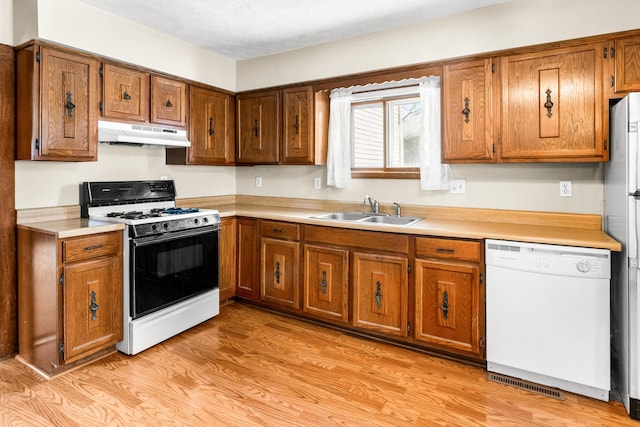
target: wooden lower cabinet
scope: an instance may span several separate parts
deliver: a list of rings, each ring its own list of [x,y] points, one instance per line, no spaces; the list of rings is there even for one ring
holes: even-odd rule
[[[234,218],[223,218],[220,225],[219,238],[219,248],[220,270],[219,283],[220,301],[226,300],[236,295],[237,255],[237,220]]]
[[[237,272],[236,295],[242,298],[253,301],[259,301],[260,281],[260,277],[259,273],[260,265],[260,253],[258,220],[249,218],[237,218]]]
[[[468,264],[448,263],[438,261],[416,260],[416,306],[415,338],[421,341],[478,357],[482,357],[482,349],[480,345],[480,317],[479,302],[480,298],[479,273],[479,268]]]
[[[415,273],[415,339],[435,348],[481,360],[484,360],[484,289],[481,270],[482,246],[479,241],[471,241],[435,238],[420,238],[416,239],[416,251],[417,255]]]
[[[18,263],[19,325],[19,358],[47,375],[53,375],[90,360],[100,355],[115,351],[115,344],[122,339],[122,232],[118,231],[60,239],[54,234],[18,226],[18,249],[20,254]]]
[[[407,337],[408,305],[408,259],[404,257],[357,252],[353,254],[354,264],[353,282],[354,290],[353,326],[364,328],[374,331],[403,337]]]
[[[349,261],[349,253],[348,249],[326,247],[317,245],[304,245],[304,266],[303,311],[308,314],[326,320],[341,322],[346,324],[348,320]]]
[[[298,309],[299,307],[299,289],[300,243],[296,242],[263,237],[261,241],[262,279],[260,300],[277,306]]]

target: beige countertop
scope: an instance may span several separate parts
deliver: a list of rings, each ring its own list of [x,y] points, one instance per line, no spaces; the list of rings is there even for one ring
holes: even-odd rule
[[[73,218],[69,219],[63,219],[48,221],[42,221],[18,224],[18,228],[31,229],[54,235],[58,238],[67,238],[114,231],[119,231],[124,229],[126,225],[119,223],[113,223],[91,220],[84,218]]]
[[[597,227],[582,228],[558,222],[556,218],[547,225],[545,214],[540,215],[536,222],[536,218],[531,219],[529,223],[513,223],[505,221],[501,218],[459,219],[452,215],[450,219],[443,219],[440,213],[431,218],[427,210],[422,220],[414,224],[406,226],[389,225],[317,219],[311,216],[331,212],[326,210],[263,206],[236,204],[228,205],[207,206],[213,209],[218,209],[222,217],[231,216],[240,216],[294,222],[304,224],[363,230],[388,232],[441,237],[511,240],[515,241],[608,249],[614,251],[620,251],[622,245]],[[571,221],[572,215],[567,215],[566,221]]]

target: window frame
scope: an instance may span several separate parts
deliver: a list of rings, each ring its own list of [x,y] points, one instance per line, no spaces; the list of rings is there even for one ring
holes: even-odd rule
[[[383,144],[383,155],[384,167],[351,167],[351,172],[352,178],[379,178],[402,179],[420,179],[420,170],[419,166],[409,167],[388,167],[387,164],[389,152],[389,128],[388,124],[389,118],[389,112],[388,105],[403,99],[416,99],[420,100],[420,96],[417,92],[414,94],[402,95],[352,101],[351,105],[353,110],[354,106],[382,103],[383,107],[383,135],[384,139]],[[352,154],[355,149],[353,137],[353,128],[352,131]]]

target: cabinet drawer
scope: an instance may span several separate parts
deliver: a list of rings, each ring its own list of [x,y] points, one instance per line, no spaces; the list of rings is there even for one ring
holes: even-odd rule
[[[480,241],[471,241],[447,239],[435,238],[422,238],[418,237],[416,240],[416,257],[429,258],[452,259],[480,262]]]
[[[264,221],[264,219],[261,223],[261,237],[270,237],[280,239],[295,240],[299,240],[300,236],[300,226],[296,224],[279,222],[275,221]]]
[[[71,262],[103,256],[118,253],[122,248],[121,233],[117,232],[107,233],[94,235],[90,235],[77,238],[62,240],[62,246],[63,262]]]

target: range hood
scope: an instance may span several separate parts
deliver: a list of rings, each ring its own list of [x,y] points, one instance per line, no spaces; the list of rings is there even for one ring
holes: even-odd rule
[[[100,143],[132,145],[150,147],[191,147],[185,130],[179,130],[144,124],[133,124],[104,121],[98,121],[98,140]]]

